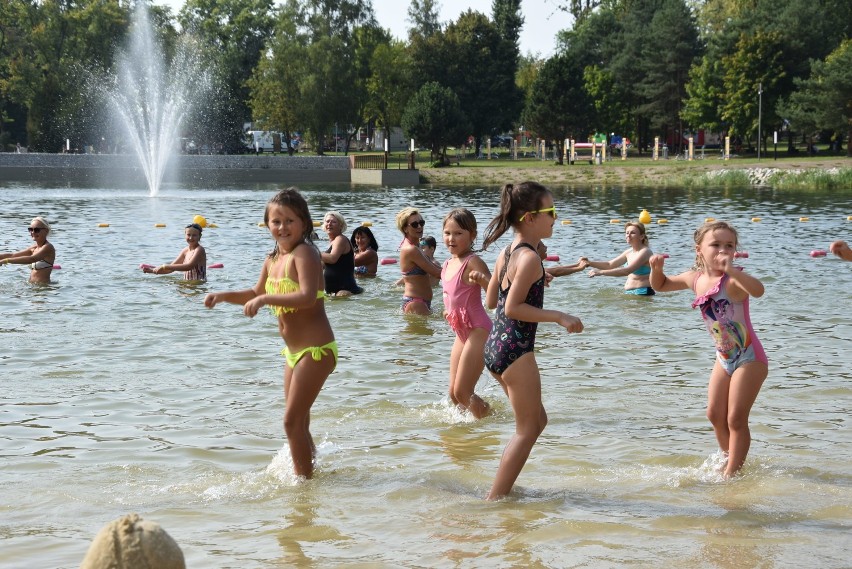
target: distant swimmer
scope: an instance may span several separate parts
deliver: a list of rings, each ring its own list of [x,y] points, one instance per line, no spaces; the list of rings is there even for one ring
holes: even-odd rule
[[[187,246],[179,254],[175,260],[169,263],[154,267],[142,265],[143,272],[160,275],[180,271],[184,271],[184,280],[206,282],[207,261],[205,248],[200,244],[202,233],[202,226],[197,223],[191,223],[185,227],[184,233]]]

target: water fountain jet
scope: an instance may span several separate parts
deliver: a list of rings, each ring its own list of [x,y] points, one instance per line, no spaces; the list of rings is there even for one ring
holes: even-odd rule
[[[187,45],[180,46],[171,64],[167,63],[162,47],[154,36],[146,5],[140,2],[133,14],[129,46],[117,56],[118,72],[108,98],[115,114],[123,128],[133,151],[138,158],[146,179],[150,197],[158,194],[166,168],[175,152],[179,135],[185,119],[192,110],[194,104],[209,90],[210,79]]]

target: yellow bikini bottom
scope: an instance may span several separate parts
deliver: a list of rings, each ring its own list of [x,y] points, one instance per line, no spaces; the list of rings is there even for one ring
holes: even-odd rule
[[[336,366],[338,351],[336,341],[332,341],[322,346],[311,346],[303,349],[295,353],[290,352],[289,348],[285,347],[281,354],[285,357],[287,364],[290,368],[294,368],[297,363],[309,352],[314,361],[320,361],[322,357],[331,353],[334,357]]]

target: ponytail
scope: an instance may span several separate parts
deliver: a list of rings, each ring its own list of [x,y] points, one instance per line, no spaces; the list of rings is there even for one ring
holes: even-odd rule
[[[539,209],[543,196],[549,193],[548,189],[540,184],[530,181],[526,181],[516,185],[508,183],[501,188],[500,210],[497,216],[490,222],[485,231],[483,243],[483,250],[496,241],[511,228],[515,228],[520,223],[520,219],[524,213]]]

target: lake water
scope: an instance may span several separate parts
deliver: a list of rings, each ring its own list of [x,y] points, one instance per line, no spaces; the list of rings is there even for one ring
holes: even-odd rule
[[[669,255],[667,271],[687,270],[693,261],[692,232],[707,217],[730,220],[739,229],[744,266],[767,286],[765,296],[752,302],[752,319],[770,360],[770,373],[751,414],[753,444],[742,477],[723,483],[712,469],[717,444],[703,412],[714,348],[687,291],[642,298],[622,295],[622,279],[576,275],[555,280],[545,294],[545,305],[579,315],[587,330],[571,337],[555,325],[541,325],[537,350],[549,423],[508,499],[484,502],[504,446],[514,430],[512,411],[498,384],[484,373],[478,389],[496,412],[479,423],[453,410],[445,398],[452,332],[438,315],[423,319],[399,313],[398,265],[383,265],[362,296],[325,303],[340,346],[340,362],[313,407],[312,430],[320,451],[315,479],[296,482],[282,429],[282,341],[269,311],[248,320],[237,306],[202,307],[206,291],[251,287],[273,242],[259,223],[273,186],[205,188],[164,187],[155,199],[144,191],[66,187],[39,188],[6,183],[0,186],[0,251],[18,250],[30,243],[25,224],[37,213],[50,219],[60,266],[50,286],[29,285],[24,267],[0,267],[0,567],[76,568],[100,527],[131,511],[159,523],[177,540],[191,568],[356,567],[849,567],[852,556],[852,324],[852,263],[807,254],[838,238],[851,239],[852,190],[834,193],[736,189],[553,188],[559,215],[548,250],[570,263],[581,255],[608,260],[624,250],[623,225],[609,220],[636,218],[643,208],[670,223],[649,225],[652,249]],[[329,209],[340,210],[353,226],[369,220],[380,244],[380,257],[396,257],[400,239],[393,217],[405,205],[420,207],[443,260],[440,220],[451,207],[468,206],[484,228],[498,208],[498,189],[345,187],[303,187],[315,220]],[[170,262],[183,246],[183,228],[198,213],[219,227],[203,231],[209,263],[222,262],[203,286],[187,285],[174,276],[142,275],[138,264]],[[492,267],[498,246],[482,255]]]

